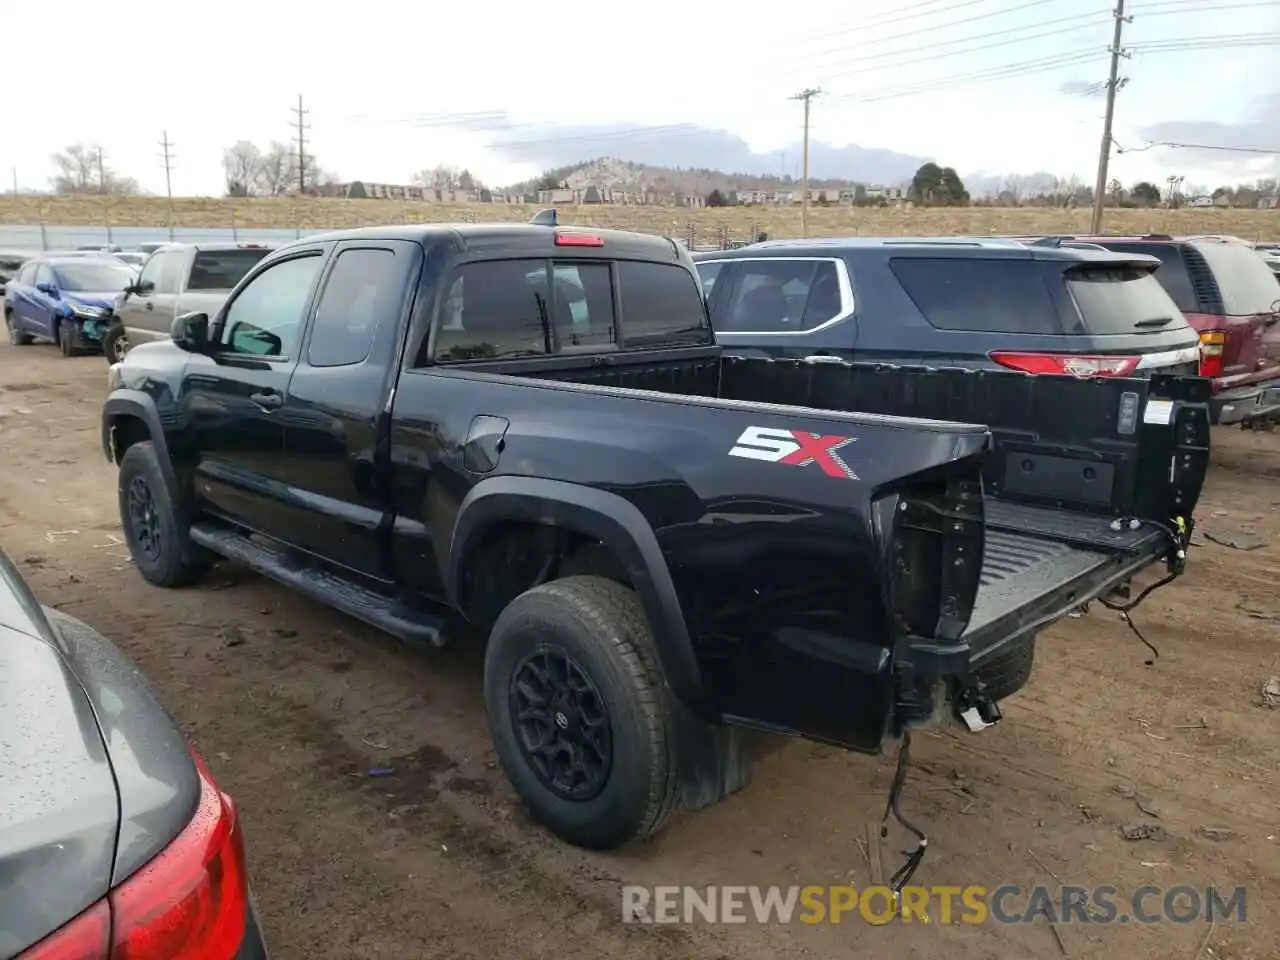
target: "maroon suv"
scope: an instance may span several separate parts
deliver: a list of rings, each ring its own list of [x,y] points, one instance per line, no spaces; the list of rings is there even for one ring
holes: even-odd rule
[[[1280,282],[1255,249],[1239,238],[1219,236],[1175,236],[1155,234],[1143,236],[1079,236],[1044,238],[1064,245],[1089,244],[1120,252],[1150,254],[1162,261],[1156,275],[1201,338],[1200,374],[1215,381],[1211,410],[1214,423],[1256,425],[1269,424],[1280,418]]]

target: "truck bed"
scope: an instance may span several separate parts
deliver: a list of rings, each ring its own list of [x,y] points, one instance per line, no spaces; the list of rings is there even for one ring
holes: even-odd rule
[[[964,637],[973,651],[973,661],[977,664],[1043,623],[1054,620],[1136,573],[1162,555],[1169,548],[1165,532],[1150,525],[1112,531],[1110,518],[1087,516],[992,500],[987,502],[985,550],[979,592]]]
[[[890,366],[877,364],[817,364],[732,357],[710,358],[696,352],[640,364],[612,363],[585,369],[579,365],[542,375],[568,382],[780,404],[872,415],[878,414],[987,425],[992,434],[992,453],[984,470],[984,556],[979,593],[964,635],[975,663],[1126,581],[1167,554],[1171,544],[1165,529],[1174,515],[1191,516],[1207,464],[1208,430],[1191,416],[1179,426],[1143,423],[1148,400],[1204,402],[1190,378],[1084,380],[939,368]],[[1130,524],[1135,516],[1146,519],[1134,528]]]

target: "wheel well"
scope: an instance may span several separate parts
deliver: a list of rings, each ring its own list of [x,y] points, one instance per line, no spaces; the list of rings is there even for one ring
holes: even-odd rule
[[[632,586],[624,564],[605,544],[571,529],[538,522],[507,520],[493,525],[463,559],[463,569],[459,584],[459,605],[472,622],[487,628],[516,596],[539,584],[568,576],[590,574],[604,577],[627,586]]]
[[[150,430],[141,418],[127,414],[121,414],[112,418],[111,424],[112,428],[113,460],[118,464],[130,446],[136,443],[151,440]]]

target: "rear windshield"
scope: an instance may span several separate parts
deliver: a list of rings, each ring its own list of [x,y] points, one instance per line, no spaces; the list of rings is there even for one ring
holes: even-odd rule
[[[230,290],[248,273],[250,269],[271,251],[265,249],[244,249],[223,251],[197,251],[186,288],[193,291],[206,290]]]
[[[1220,290],[1226,316],[1242,316],[1272,312],[1280,298],[1280,286],[1274,274],[1256,252],[1240,242],[1198,242],[1193,245],[1202,255],[1212,270]]]
[[[709,344],[712,340],[701,292],[693,273],[681,265],[638,261],[566,260],[523,259],[473,262],[459,266],[448,282],[436,333],[435,358],[442,362],[527,358],[550,355],[574,349],[592,351],[646,347]]]
[[[1185,318],[1168,293],[1149,270],[1128,266],[1085,266],[1073,268],[1065,273],[1066,283],[1086,333],[1098,335],[1166,331],[1186,326]]]
[[[1180,311],[1187,313],[1199,313],[1199,302],[1182,253],[1178,247],[1167,243],[1131,243],[1106,241],[1105,248],[1116,252],[1140,254],[1157,257],[1162,263],[1155,273],[1156,278],[1169,294]]]

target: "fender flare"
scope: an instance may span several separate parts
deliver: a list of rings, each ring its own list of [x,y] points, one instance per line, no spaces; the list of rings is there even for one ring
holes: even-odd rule
[[[453,530],[448,557],[446,584],[450,599],[458,603],[462,571],[468,552],[493,524],[509,519],[548,524],[577,532],[604,543],[622,562],[645,608],[665,682],[677,699],[698,713],[705,704],[703,683],[676,588],[652,527],[638,508],[617,494],[563,481],[517,476],[501,476],[485,479],[472,488],[461,504]]]
[[[176,503],[181,493],[170,455],[161,417],[152,397],[141,391],[129,389],[116,389],[108,397],[103,406],[101,422],[101,442],[104,455],[109,462],[115,463],[113,436],[113,428],[117,420],[123,417],[130,417],[142,421],[147,428],[150,440],[156,449],[165,484]]]

